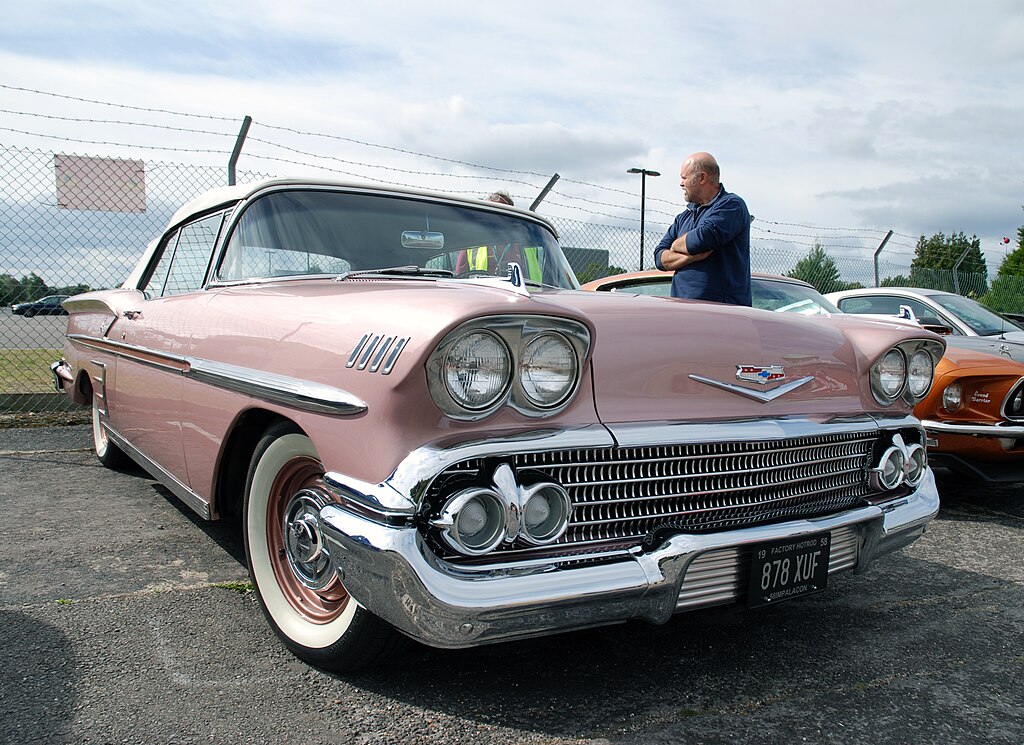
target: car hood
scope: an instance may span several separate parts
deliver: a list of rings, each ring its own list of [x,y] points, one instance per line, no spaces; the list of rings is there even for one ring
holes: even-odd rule
[[[408,394],[394,411],[415,409],[426,423],[433,406],[426,391],[424,370],[428,357],[446,333],[470,319],[513,314],[545,315],[576,319],[590,329],[591,348],[577,400],[558,417],[563,426],[598,419],[605,423],[714,420],[798,415],[827,417],[879,410],[868,388],[868,367],[897,342],[913,338],[940,339],[929,332],[896,324],[863,321],[852,316],[806,317],[713,303],[571,291],[539,291],[523,295],[505,287],[467,281],[374,277],[332,281],[323,279],[279,282],[218,288],[194,295],[145,302],[141,316],[150,330],[170,338],[171,347],[196,357],[337,386],[371,403],[383,401],[387,392]],[[140,293],[122,290],[80,296],[67,304],[85,317],[104,306],[116,320],[106,333],[118,334],[135,304],[143,304]],[[401,352],[388,374],[352,363],[353,352],[367,335],[404,340]],[[503,412],[487,419],[490,427],[516,427],[515,413]]]
[[[959,337],[948,340],[946,351],[938,369],[942,372],[954,369],[961,374],[979,374],[1024,375],[1024,348],[1020,345],[995,342],[976,337]]]
[[[879,409],[867,384],[868,367],[899,341],[911,338],[939,339],[934,334],[901,324],[866,321],[848,316],[803,316],[714,303],[596,293],[569,294],[565,302],[584,314],[596,327],[593,356],[595,394],[602,421],[612,423],[636,421],[687,420],[846,414]],[[771,399],[772,395],[800,381],[805,382]],[[766,384],[757,382],[758,374],[772,379]]]

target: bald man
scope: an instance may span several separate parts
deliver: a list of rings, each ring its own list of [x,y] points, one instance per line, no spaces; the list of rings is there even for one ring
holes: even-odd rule
[[[689,156],[682,165],[680,173],[681,185],[687,204],[686,210],[679,214],[655,250],[655,263],[658,268],[675,272],[670,292],[673,297],[704,300],[751,306],[750,261],[750,217],[746,204],[740,197],[725,190],[720,181],[720,169],[714,157],[704,151]]]

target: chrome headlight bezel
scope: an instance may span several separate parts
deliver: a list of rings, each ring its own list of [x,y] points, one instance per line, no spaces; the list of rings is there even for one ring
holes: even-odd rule
[[[876,401],[883,406],[890,406],[898,401],[912,407],[927,396],[934,381],[935,367],[944,352],[945,344],[938,340],[914,339],[898,343],[890,348],[871,365],[869,376],[872,394]],[[899,360],[902,364],[901,383],[898,387],[883,385],[882,366],[886,360]],[[912,362],[917,365],[919,378],[917,384],[911,385],[911,372]],[[930,373],[924,377],[921,367],[925,359],[925,354],[930,361]]]
[[[582,322],[566,318],[523,315],[486,316],[465,322],[446,334],[430,355],[426,363],[427,385],[434,402],[448,417],[463,421],[477,421],[490,416],[507,406],[529,417],[546,417],[558,413],[571,403],[579,389],[590,347],[590,330]],[[475,334],[487,334],[499,339],[509,353],[510,367],[508,386],[484,406],[469,406],[451,391],[446,379],[449,355],[467,338]],[[552,340],[563,345],[571,357],[572,379],[547,402],[524,380],[524,369],[530,365],[530,350],[536,350],[538,345]]]

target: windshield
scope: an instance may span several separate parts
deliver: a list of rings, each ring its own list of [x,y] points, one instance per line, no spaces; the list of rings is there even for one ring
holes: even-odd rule
[[[524,280],[529,284],[575,289],[579,285],[553,234],[544,224],[482,205],[478,208],[415,197],[307,189],[272,192],[253,201],[245,210],[232,232],[217,271],[218,280],[231,281],[315,274],[338,275],[399,267],[421,267],[432,274],[468,277],[484,275],[505,277],[511,262],[519,263]]]
[[[976,301],[959,295],[949,294],[936,294],[929,296],[932,300],[954,315],[980,336],[986,336],[997,335],[1005,331],[1020,331],[1020,327],[1002,316],[986,308]]]
[[[753,307],[778,312],[789,312],[808,315],[840,313],[838,309],[815,289],[799,284],[753,277],[751,281]]]

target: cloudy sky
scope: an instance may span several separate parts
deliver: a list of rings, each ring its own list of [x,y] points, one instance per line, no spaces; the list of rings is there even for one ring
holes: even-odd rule
[[[816,238],[866,258],[889,227],[898,233],[888,251],[911,253],[916,236],[963,231],[980,237],[992,273],[1003,256],[1001,241],[1024,223],[1024,4],[1017,0],[905,2],[654,2],[601,3],[559,0],[494,3],[300,0],[142,3],[38,0],[31,4],[6,1],[0,31],[0,146],[223,165],[245,114],[256,120],[239,168],[282,176],[306,171],[314,161],[340,174],[479,194],[501,185],[527,205],[555,171],[562,177],[540,212],[616,225],[638,221],[639,177],[624,173],[631,166],[662,172],[647,182],[647,222],[663,226],[680,207],[679,164],[690,151],[709,150],[721,163],[724,185],[747,199],[761,242],[777,236],[797,250]]]

